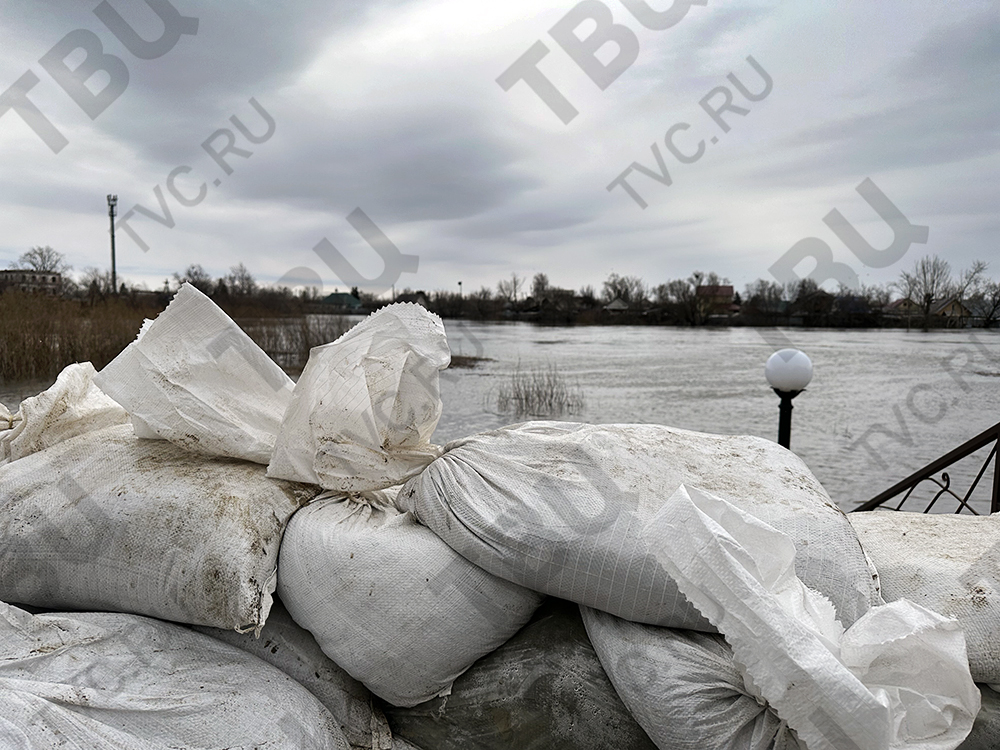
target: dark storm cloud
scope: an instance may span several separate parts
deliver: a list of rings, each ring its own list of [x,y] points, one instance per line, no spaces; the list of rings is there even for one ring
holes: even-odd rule
[[[347,37],[378,10],[407,6],[415,0],[372,0],[366,3],[301,0],[292,5],[258,0],[238,3],[196,3],[184,0],[173,0],[172,4],[182,16],[198,18],[197,34],[181,36],[174,48],[160,58],[141,61],[132,56],[92,12],[99,4],[95,2],[45,2],[12,4],[4,8],[4,27],[0,39],[32,40],[30,47],[43,54],[72,30],[83,27],[98,35],[106,52],[121,57],[129,71],[129,85],[123,94],[94,121],[95,130],[106,133],[150,160],[175,161],[191,149],[193,124],[208,133],[232,114],[234,104],[290,84],[327,44],[339,36]],[[144,3],[116,4],[123,18],[144,37],[154,40],[164,25]],[[38,69],[37,59],[25,59],[24,68]],[[14,82],[1,82],[4,88]]]

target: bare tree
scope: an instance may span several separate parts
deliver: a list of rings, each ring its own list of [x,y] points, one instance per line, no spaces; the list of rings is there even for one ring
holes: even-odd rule
[[[819,287],[815,280],[808,277],[806,278],[786,283],[784,290],[785,298],[791,302],[803,300],[810,295],[818,291]]]
[[[983,328],[991,328],[995,322],[1000,321],[1000,282],[989,280],[980,284],[971,300],[982,318]]]
[[[696,271],[689,279],[677,279],[668,281],[662,293],[664,298],[668,300],[677,318],[683,322],[692,325],[697,325],[699,321],[696,289],[704,275]]]
[[[780,283],[763,279],[758,279],[745,286],[742,310],[750,316],[761,318],[768,324],[776,324],[782,311],[782,304],[786,300],[785,287]]]
[[[73,268],[65,260],[65,256],[49,246],[34,246],[19,257],[15,265],[18,268],[40,272],[67,274]]]
[[[79,286],[82,291],[91,297],[100,296],[105,296],[113,293],[112,280],[110,270],[103,271],[95,267],[87,267],[83,271],[79,281]]]
[[[536,302],[540,301],[545,295],[550,287],[547,275],[543,273],[536,273],[532,281],[532,290],[531,294],[535,298]]]
[[[482,286],[478,291],[469,294],[469,299],[472,303],[475,316],[481,320],[489,316],[494,312],[495,306],[493,300],[493,293],[492,289],[486,286]]]
[[[950,266],[947,262],[936,256],[926,256],[915,262],[912,272],[903,271],[896,286],[902,293],[920,307],[923,317],[923,330],[929,330],[931,310],[934,302],[950,294],[953,288]]]
[[[953,294],[960,302],[972,296],[976,293],[977,289],[984,281],[984,274],[988,266],[987,262],[980,260],[975,260],[972,265],[967,269],[963,270],[954,286]]]
[[[179,287],[184,283],[189,283],[200,291],[207,295],[212,293],[214,286],[212,278],[204,269],[200,264],[193,264],[188,266],[183,275],[175,273],[174,278]]]
[[[516,305],[519,295],[525,280],[516,273],[512,273],[509,280],[501,280],[497,286],[499,296],[504,299]]]
[[[257,292],[257,284],[253,276],[242,262],[230,268],[230,272],[223,277],[222,281],[226,284],[229,294],[236,296],[244,296],[251,297]]]
[[[606,304],[618,298],[630,305],[640,305],[645,302],[648,295],[648,290],[641,278],[633,276],[621,276],[613,272],[603,283],[601,298]]]
[[[888,287],[877,284],[870,285],[862,285],[857,293],[858,297],[864,300],[871,310],[881,310],[885,308],[891,300],[891,292]],[[839,294],[852,294],[851,290],[844,286]]]

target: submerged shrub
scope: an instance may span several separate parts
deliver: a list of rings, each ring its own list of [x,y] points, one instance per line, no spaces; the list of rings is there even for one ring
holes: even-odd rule
[[[577,386],[569,386],[554,363],[547,366],[524,372],[519,365],[510,376],[509,380],[498,387],[496,405],[499,412],[503,414],[512,413],[516,416],[551,417],[582,412],[584,405],[583,391]]]

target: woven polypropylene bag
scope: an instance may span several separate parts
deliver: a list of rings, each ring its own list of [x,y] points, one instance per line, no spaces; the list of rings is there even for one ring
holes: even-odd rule
[[[625,704],[660,750],[801,750],[796,737],[778,715],[745,687],[742,674],[733,661],[732,651],[721,635],[637,624],[594,609],[581,607],[587,632],[605,670]]]
[[[96,384],[130,413],[138,437],[165,439],[195,453],[241,458],[263,464],[269,463],[278,429],[292,395],[293,382],[242,329],[213,302],[190,284],[184,284],[166,309],[156,319],[144,325],[137,338],[95,377]]]
[[[633,621],[676,627],[712,630],[708,622],[693,608],[653,556],[640,534],[646,523],[681,484],[695,485],[724,497],[789,535],[797,546],[796,566],[802,579],[835,601],[844,624],[852,623],[878,599],[877,582],[849,523],[802,461],[773,442],[754,437],[709,435],[654,425],[592,425],[552,422],[532,422],[483,433],[448,444],[445,454],[402,488],[397,501],[472,563],[523,586],[609,612]]]
[[[441,453],[439,447],[429,442],[442,412],[438,374],[451,360],[442,320],[416,304],[392,304],[377,311],[333,343],[314,348],[294,390],[293,398],[283,420],[267,475],[274,477],[312,483],[340,492],[359,492],[393,487],[417,473]]]
[[[648,525],[644,533],[657,559],[676,581],[683,594],[725,635],[747,687],[773,707],[809,750],[888,750],[895,747],[916,750],[955,750],[968,735],[980,706],[980,695],[969,672],[964,636],[957,622],[906,600],[874,606],[845,631],[830,600],[804,585],[795,573],[795,547],[787,536],[721,498],[683,485],[672,495]]]
[[[165,441],[136,439],[129,424],[80,435],[0,467],[0,599],[45,607],[130,612],[176,621],[232,629],[259,629],[266,620],[274,588],[281,537],[289,515],[315,495],[315,487],[267,479],[261,466],[249,462],[194,455]]]
[[[455,681],[451,694],[410,708],[386,708],[386,713],[394,732],[435,750],[604,750],[620,748],[630,750],[654,750],[651,742],[623,704],[605,674],[584,629],[577,606],[569,602],[547,598],[529,624],[497,650],[484,657]]]
[[[294,622],[278,599],[271,610],[266,623],[259,635],[197,626],[196,630],[237,647],[269,663],[300,683],[321,701],[337,721],[352,750],[394,750],[393,738],[383,713],[373,705],[371,692],[325,655],[311,634]]]
[[[69,365],[61,372],[53,385],[42,393],[23,400],[17,414],[10,418],[11,429],[0,432],[0,465],[32,454],[71,437],[81,434],[128,422],[128,413],[92,383],[96,372],[90,362]]]
[[[877,568],[885,601],[908,599],[958,621],[965,633],[972,676],[979,682],[1000,683],[1000,515],[979,517],[973,516],[877,511],[849,514],[848,518],[857,532],[865,550]]]
[[[295,621],[312,633],[325,653],[373,692],[393,705],[410,706],[448,692],[453,681],[479,658],[499,647],[528,620],[541,601],[541,596],[496,577],[467,562],[408,514],[399,512],[381,492],[360,497],[320,499],[294,514],[281,546],[277,592]]]
[[[0,746],[14,750],[61,747],[136,750],[270,748],[277,750],[350,750],[334,718],[308,691],[282,672],[236,648],[181,627],[134,615],[93,613],[34,615],[0,602]]]

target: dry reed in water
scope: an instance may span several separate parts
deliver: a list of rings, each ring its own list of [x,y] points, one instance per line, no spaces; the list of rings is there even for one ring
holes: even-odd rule
[[[569,386],[555,364],[550,364],[546,367],[525,371],[519,365],[510,376],[509,381],[500,385],[497,390],[497,410],[503,414],[512,413],[516,416],[550,417],[578,413],[584,408],[584,399],[582,391],[578,386]]]

